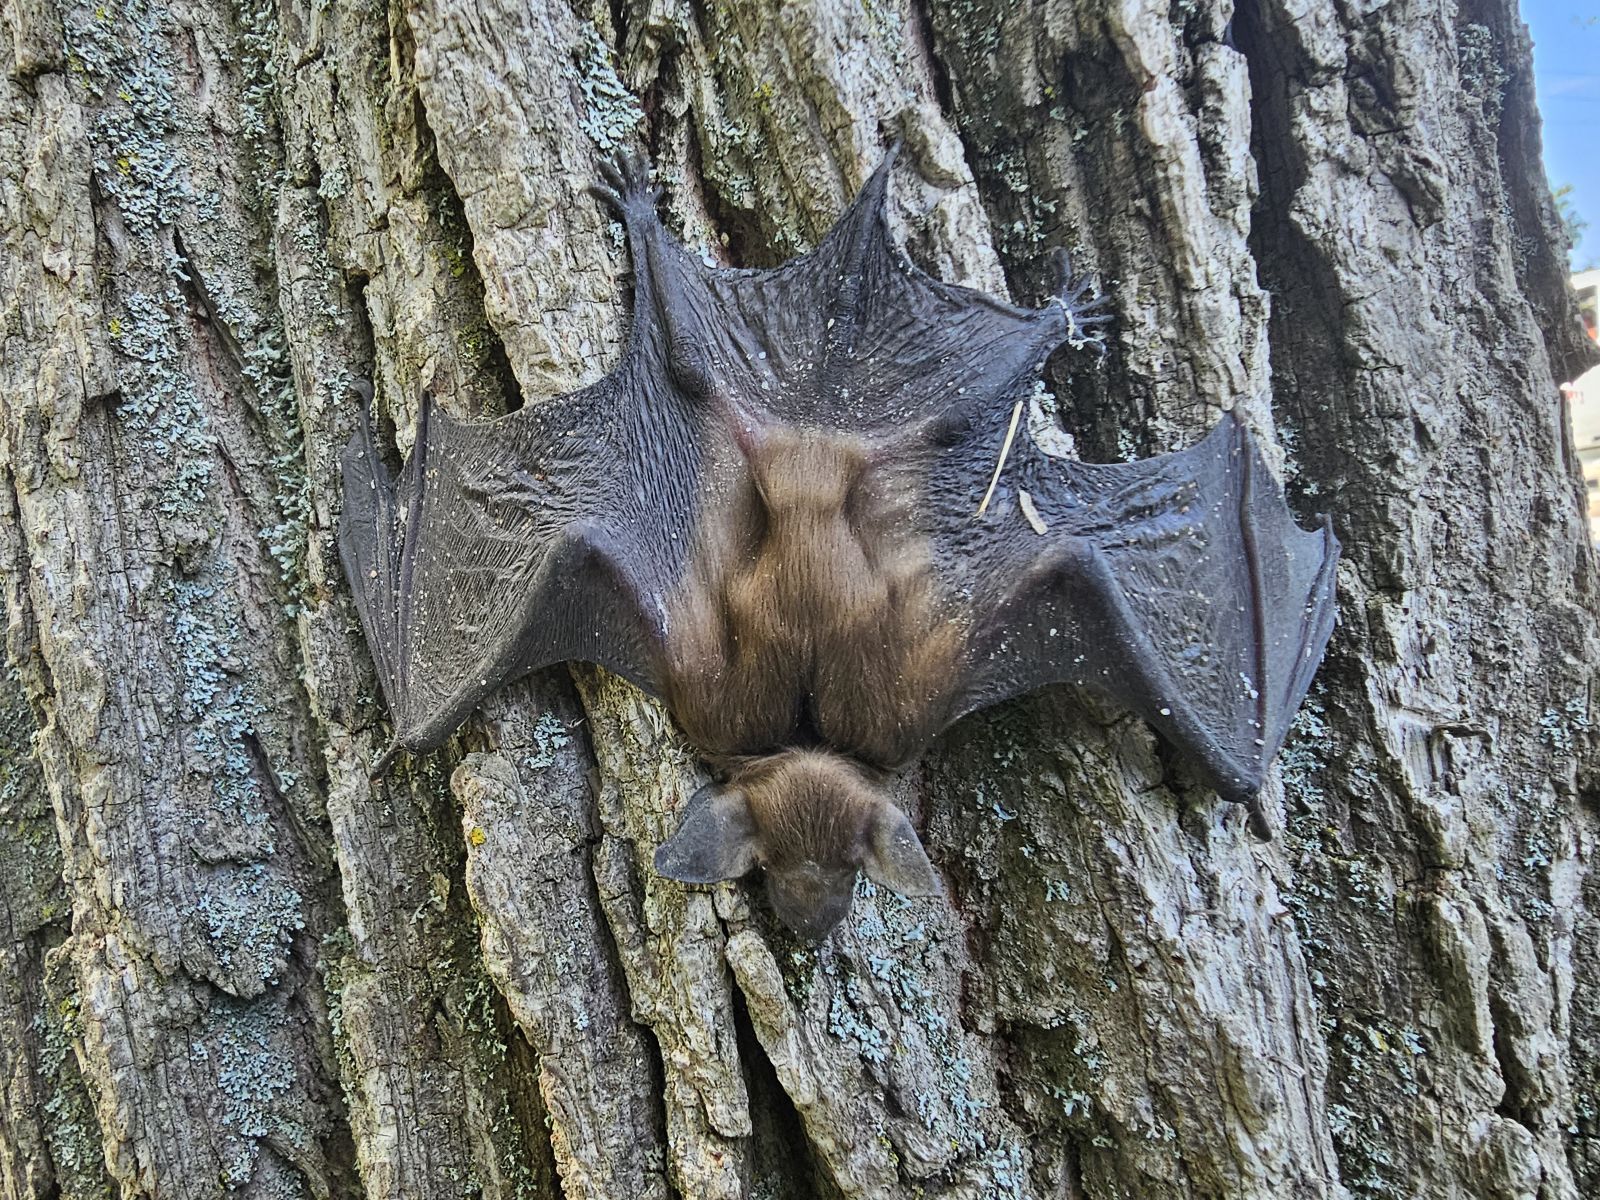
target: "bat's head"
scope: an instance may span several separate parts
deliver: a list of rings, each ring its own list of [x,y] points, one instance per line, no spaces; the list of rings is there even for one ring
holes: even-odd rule
[[[792,750],[739,763],[725,785],[702,788],[692,800],[677,833],[657,850],[654,866],[663,877],[704,884],[741,876],[758,864],[764,868],[769,899],[779,919],[805,938],[818,942],[849,913],[858,869],[883,886],[906,895],[936,895],[940,886],[917,836],[904,814],[848,759],[826,751]]]

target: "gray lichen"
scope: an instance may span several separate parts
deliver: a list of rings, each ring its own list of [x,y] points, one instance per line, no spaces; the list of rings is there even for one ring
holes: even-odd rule
[[[63,11],[68,65],[100,103],[93,133],[96,173],[102,187],[113,199],[132,233],[146,238],[173,222],[189,201],[190,187],[182,161],[169,142],[176,129],[172,74],[168,52],[168,8],[137,0],[94,5],[74,4]]]
[[[1493,32],[1486,25],[1468,22],[1458,30],[1456,36],[1457,59],[1463,91],[1482,105],[1486,117],[1492,122],[1498,122],[1504,104],[1505,90],[1511,77],[1503,64],[1504,56],[1497,48]]]
[[[612,64],[609,50],[593,22],[580,22],[580,42],[573,52],[573,73],[583,99],[581,127],[600,151],[609,151],[630,143],[644,121],[644,114],[633,94],[618,77]]]
[[[212,1006],[205,1026],[194,1041],[195,1055],[213,1060],[222,1104],[221,1123],[228,1136],[220,1148],[223,1183],[230,1189],[245,1187],[255,1175],[260,1142],[278,1133],[282,1122],[281,1101],[296,1085],[294,1067],[275,1040],[271,1021],[258,1007],[233,1004],[221,999]]]

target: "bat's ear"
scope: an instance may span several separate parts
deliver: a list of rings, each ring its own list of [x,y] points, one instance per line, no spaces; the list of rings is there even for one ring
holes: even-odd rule
[[[654,861],[656,871],[664,877],[688,883],[710,883],[741,877],[755,865],[757,844],[756,830],[743,791],[707,785],[694,794],[676,834],[656,850]]]
[[[942,889],[915,831],[905,814],[893,804],[883,801],[866,829],[867,850],[860,867],[871,880],[900,894],[908,896],[938,895]]]

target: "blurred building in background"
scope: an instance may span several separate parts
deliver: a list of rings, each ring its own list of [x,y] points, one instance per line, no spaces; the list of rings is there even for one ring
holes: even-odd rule
[[[1574,441],[1581,463],[1586,485],[1591,536],[1600,546],[1600,366],[1596,366],[1562,388],[1568,403]],[[1579,301],[1580,312],[1589,337],[1600,344],[1600,270],[1591,270],[1572,276],[1572,284]]]
[[[1580,313],[1587,334],[1593,340],[1600,344],[1600,268],[1581,272],[1573,276],[1571,282],[1579,301]]]

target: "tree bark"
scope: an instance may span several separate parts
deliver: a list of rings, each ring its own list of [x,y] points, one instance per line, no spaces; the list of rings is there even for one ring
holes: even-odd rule
[[[1583,355],[1539,151],[1527,34],[1506,0],[1315,7],[1270,0],[887,0],[363,3],[0,0],[10,55],[0,91],[0,552],[10,669],[0,685],[0,1189],[4,1197],[1172,1197],[1572,1197],[1600,1194],[1600,829],[1591,723],[1600,600],[1556,384]],[[852,920],[815,949],[786,936],[748,885],[687,889],[649,867],[701,776],[662,707],[597,668],[542,673],[498,694],[446,749],[369,784],[388,727],[334,548],[340,451],[358,416],[353,380],[376,381],[381,437],[408,451],[423,389],[455,414],[491,416],[598,379],[620,353],[629,267],[617,230],[585,190],[616,146],[650,151],[671,225],[713,261],[768,266],[811,248],[896,139],[895,219],[914,258],[946,279],[1037,302],[1051,246],[1098,270],[1118,316],[1105,363],[1058,355],[1047,386],[1083,457],[1128,458],[1181,447],[1236,405],[1267,444],[1302,517],[1329,510],[1343,542],[1339,629],[1267,796],[1282,833],[1262,845],[1133,719],[1074,693],[1053,690],[963,721],[898,788],[948,886],[944,898],[908,901],[863,885]]]

